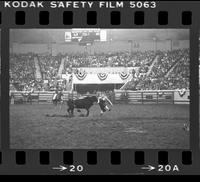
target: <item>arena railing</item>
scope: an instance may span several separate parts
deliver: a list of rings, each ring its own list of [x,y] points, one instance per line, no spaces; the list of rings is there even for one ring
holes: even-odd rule
[[[115,104],[189,104],[190,102],[190,91],[188,90],[147,90],[141,91],[121,90],[114,90],[109,96],[110,100]],[[26,96],[26,94],[21,94],[25,92],[15,91],[11,91],[10,94],[10,103],[12,104],[29,103],[39,103],[37,104],[46,103],[52,103],[52,99],[54,92],[35,92],[31,94],[31,97]],[[78,96],[77,92],[63,92],[63,100],[65,101],[69,99],[70,98],[77,98]]]
[[[120,103],[133,104],[154,104],[152,103],[159,104],[189,104],[190,102],[190,94],[189,90],[146,90],[140,91],[122,90],[115,90],[114,93],[115,94],[114,99],[115,97],[114,102],[116,104]]]

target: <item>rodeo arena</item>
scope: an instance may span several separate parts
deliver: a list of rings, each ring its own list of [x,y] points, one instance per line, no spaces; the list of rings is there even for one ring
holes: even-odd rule
[[[189,81],[190,73],[189,66],[190,62],[189,41],[189,30],[181,29],[11,29],[10,35],[10,147],[14,149],[120,149],[166,149],[189,148],[189,119],[190,89]]]

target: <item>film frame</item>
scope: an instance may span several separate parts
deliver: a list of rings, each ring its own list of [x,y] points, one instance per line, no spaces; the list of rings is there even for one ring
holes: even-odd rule
[[[0,174],[60,174],[64,175],[79,174],[127,174],[134,175],[148,174],[152,175],[157,174],[199,174],[200,165],[199,144],[199,119],[198,115],[199,109],[197,98],[199,98],[198,81],[199,39],[199,11],[200,6],[200,2],[160,2],[156,1],[157,6],[154,10],[135,9],[133,10],[128,8],[118,9],[106,9],[102,10],[97,7],[91,9],[87,8],[80,10],[75,10],[71,8],[67,9],[73,16],[73,22],[63,22],[63,16],[64,10],[46,8],[28,9],[16,8],[18,9],[12,9],[0,8],[1,22],[0,26],[1,30],[2,59],[1,68],[1,91],[3,107],[1,105],[1,141],[0,166]],[[24,29],[33,28],[38,28],[103,28],[157,28],[161,29],[170,28],[175,28],[190,29],[190,94],[190,149],[186,150],[175,149],[171,150],[147,149],[142,150],[128,149],[112,150],[110,149],[90,150],[18,150],[10,149],[9,140],[9,93],[9,29],[21,28]],[[76,168],[76,172],[71,172],[67,170],[63,172],[52,170],[52,167],[61,165],[70,168]],[[158,171],[158,165],[168,166],[169,164],[172,168],[176,165],[180,168],[179,172],[171,170]],[[148,171],[142,170],[140,168],[148,165],[155,166],[157,170]],[[90,15],[96,14],[97,18],[97,23]],[[113,13],[118,16],[118,20],[111,18]],[[79,171],[80,166],[84,166],[84,170],[80,172]],[[48,7],[48,2],[43,3]],[[137,17],[134,21],[134,17]]]

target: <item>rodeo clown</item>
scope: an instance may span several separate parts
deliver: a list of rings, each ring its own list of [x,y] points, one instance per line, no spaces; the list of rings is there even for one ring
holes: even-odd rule
[[[105,112],[107,111],[105,110],[111,111],[111,110],[107,105],[107,103],[111,105],[112,107],[113,105],[111,101],[110,101],[106,95],[102,94],[98,97],[98,102],[97,102],[99,105],[101,109],[101,115]]]

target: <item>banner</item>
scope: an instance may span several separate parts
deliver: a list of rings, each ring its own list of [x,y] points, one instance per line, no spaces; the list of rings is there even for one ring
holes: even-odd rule
[[[81,67],[83,68],[79,68],[73,69],[73,74],[76,76],[73,76],[73,83],[76,84],[123,84],[127,82],[127,80],[132,78],[132,73],[134,72],[135,74],[135,69],[130,67],[125,68],[123,67],[107,68],[109,67],[104,68],[100,67],[101,68],[87,68]]]
[[[106,80],[108,76],[108,74],[104,73],[99,73],[97,74],[99,79],[102,81]]]
[[[95,74],[99,73],[114,74],[119,74],[123,73],[130,74],[137,72],[138,72],[139,68],[140,67],[81,67],[79,68],[74,68],[73,71],[76,72],[77,70],[84,71],[82,70],[86,71],[87,74]]]
[[[190,92],[187,90],[181,90],[177,91],[174,91],[174,103],[177,104],[189,104],[190,102]]]
[[[75,73],[76,77],[80,80],[84,80],[86,78],[87,74],[85,70],[79,70],[77,69]]]
[[[124,80],[129,79],[127,78],[131,75],[125,72],[122,72],[119,74],[121,79]]]

